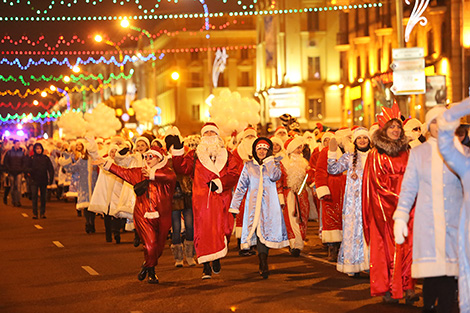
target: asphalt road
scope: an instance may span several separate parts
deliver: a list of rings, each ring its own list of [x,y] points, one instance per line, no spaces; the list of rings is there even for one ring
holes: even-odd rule
[[[63,313],[86,312],[140,312],[144,313],[159,312],[267,312],[271,313],[284,312],[420,312],[421,301],[412,306],[382,304],[380,297],[370,297],[367,274],[355,279],[337,272],[334,265],[326,261],[326,255],[316,235],[315,223],[311,223],[307,245],[301,257],[297,258],[290,256],[287,250],[271,250],[269,260],[271,276],[265,281],[258,274],[258,256],[239,257],[234,239],[231,243],[229,255],[222,260],[222,272],[209,280],[201,281],[202,266],[175,268],[169,245],[161,258],[156,270],[161,284],[153,285],[138,281],[136,277],[143,260],[142,248],[132,246],[133,233],[123,233],[122,244],[106,243],[102,218],[96,218],[97,233],[89,235],[85,233],[84,219],[76,216],[74,204],[55,201],[48,203],[46,211],[47,219],[32,220],[31,201],[22,198],[23,208],[0,204],[0,269],[0,313],[39,312],[58,312]]]

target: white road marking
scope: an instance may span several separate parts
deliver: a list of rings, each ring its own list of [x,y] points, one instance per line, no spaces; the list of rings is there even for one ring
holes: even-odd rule
[[[53,241],[54,245],[55,245],[59,248],[63,248],[64,246],[58,241]]]
[[[37,224],[33,226],[37,227],[36,228],[40,230],[41,229],[43,229],[43,227]]]
[[[99,273],[94,270],[94,269],[89,266],[82,266],[83,269],[91,275],[94,276],[99,275]]]
[[[130,311],[130,313],[143,313],[143,311]]]
[[[28,214],[24,213],[22,213],[23,218],[24,217],[28,217]]]

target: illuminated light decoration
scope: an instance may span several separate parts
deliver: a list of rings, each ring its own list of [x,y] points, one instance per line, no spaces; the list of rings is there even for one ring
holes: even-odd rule
[[[257,15],[262,16],[266,15],[295,14],[311,12],[317,12],[348,9],[350,10],[355,9],[382,7],[383,6],[382,2],[378,2],[374,3],[367,3],[359,5],[353,5],[314,7],[299,9],[288,9],[252,11],[237,11],[197,14],[199,13],[164,14],[148,14],[124,16],[76,16],[36,17],[32,16],[26,17],[20,17],[16,16],[10,17],[6,16],[0,17],[0,21],[15,21],[38,22],[72,21],[113,21],[125,19],[134,20],[153,20],[193,19],[232,16],[248,16]]]
[[[225,48],[227,50],[256,49],[256,45],[244,45],[240,46],[237,46],[193,48],[169,49],[160,49],[138,50],[124,50],[124,54],[132,54],[132,56],[128,55],[125,55],[122,62],[118,62],[114,56],[108,59],[103,56],[96,60],[90,56],[86,61],[79,57],[74,65],[71,64],[68,58],[64,58],[61,62],[56,58],[52,58],[49,62],[42,57],[38,62],[30,58],[26,65],[22,65],[18,57],[11,61],[6,58],[0,59],[0,64],[7,64],[11,66],[17,65],[20,69],[25,70],[32,66],[38,66],[43,64],[48,65],[65,65],[72,69],[81,64],[86,65],[90,63],[96,64],[103,63],[110,64],[112,63],[117,66],[122,66],[129,62],[135,62],[140,60],[145,62],[149,60],[156,60],[155,52],[159,55],[163,54],[176,53],[201,52],[212,51],[217,51],[217,49]],[[148,54],[148,56],[144,57],[143,54]]]
[[[212,79],[214,88],[217,88],[218,83],[219,75],[224,72],[226,65],[226,61],[228,57],[228,55],[226,52],[225,48],[224,48],[220,50],[219,49],[217,50],[213,65],[212,75]]]
[[[42,124],[48,122],[57,120],[62,114],[59,110],[55,112],[48,113],[50,112],[38,113],[35,117],[32,113],[26,114],[27,113],[19,114],[17,113],[13,115],[8,114],[4,117],[0,114],[0,124],[17,124],[17,127],[20,131],[23,127],[22,125],[17,123],[22,123],[23,121],[28,122],[38,122]]]
[[[129,121],[130,117],[127,113],[123,113],[121,117],[122,121],[127,122]]]
[[[38,40],[34,41],[30,39],[26,36],[24,35],[18,40],[13,40],[10,36],[6,35],[1,39],[0,40],[0,44],[12,44],[16,46],[16,45],[27,44],[33,46],[38,46],[45,38],[43,35],[38,38]],[[49,50],[53,50],[57,49],[62,45],[70,46],[73,44],[77,43],[81,44],[85,44],[85,41],[79,38],[77,37],[79,36],[74,35],[70,41],[66,41],[63,36],[60,36],[55,46],[49,46],[48,43],[44,43],[44,47],[45,47]]]
[[[415,3],[409,19],[407,25],[405,29],[405,42],[409,42],[409,37],[412,30],[417,23],[420,23],[421,26],[425,26],[427,23],[427,18],[423,16],[422,16],[428,5],[430,1],[431,0],[415,0]],[[405,0],[406,5],[410,5],[410,1],[409,0]]]
[[[50,88],[42,90],[38,88],[32,90],[28,89],[23,93],[17,89],[13,91],[9,90],[4,91],[0,91],[0,96],[4,96],[8,95],[13,96],[18,96],[22,98],[26,98],[27,96],[34,95],[40,93],[42,97],[46,97],[48,94],[59,93],[71,93],[76,92],[91,91],[94,93],[96,93],[103,89],[114,87],[113,85],[107,84],[106,85],[102,84],[96,88],[92,85],[86,86],[82,85],[80,86],[76,86],[72,88],[66,87],[64,89],[56,88],[56,90],[51,90]]]
[[[10,130],[9,132],[8,130],[4,132],[4,136],[7,137],[11,136]]]
[[[57,82],[62,80],[66,82],[66,78],[68,77],[70,82],[76,83],[81,80],[85,80],[86,81],[91,79],[100,81],[101,80],[103,84],[107,84],[114,80],[124,79],[127,80],[133,77],[134,71],[132,68],[129,72],[129,75],[126,75],[123,73],[116,75],[113,73],[111,73],[109,78],[105,80],[103,75],[101,74],[96,75],[92,74],[88,75],[81,74],[78,76],[73,75],[67,76],[61,75],[57,77],[51,76],[53,75],[47,77],[43,75],[36,77],[33,75],[30,76],[31,80],[36,81],[34,82],[47,81],[45,82],[53,81]],[[29,86],[32,84],[26,81],[22,75],[17,78],[10,76],[6,78],[0,74],[0,80],[6,82],[11,81],[15,82],[19,81],[25,86]]]

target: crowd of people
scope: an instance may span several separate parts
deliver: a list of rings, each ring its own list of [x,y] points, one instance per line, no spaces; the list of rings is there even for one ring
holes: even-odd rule
[[[124,229],[135,232],[134,246],[143,245],[145,259],[137,278],[152,284],[158,283],[156,267],[169,235],[176,267],[183,267],[185,259],[189,266],[202,265],[202,279],[208,279],[222,271],[221,260],[227,255],[230,238],[236,236],[240,256],[258,255],[260,277],[269,278],[268,254],[270,249],[288,248],[292,257],[299,257],[304,247],[309,219],[315,218],[320,222],[318,235],[328,252],[328,261],[335,262],[337,270],[355,278],[369,272],[371,296],[382,296],[384,303],[396,303],[403,298],[408,305],[420,299],[415,291],[416,279],[423,279],[423,312],[452,312],[458,294],[461,312],[470,312],[470,249],[468,235],[468,196],[464,191],[468,180],[469,140],[466,128],[459,125],[460,118],[470,113],[470,99],[448,109],[438,106],[428,111],[423,124],[417,119],[404,120],[396,104],[391,108],[385,108],[372,128],[357,127],[326,131],[321,124],[312,132],[301,132],[298,123],[279,126],[270,137],[259,136],[252,126],[229,138],[223,138],[216,124],[209,122],[202,127],[200,135],[182,137],[177,127],[170,127],[164,137],[141,136],[132,141],[119,136],[108,138],[85,138],[72,141],[28,140],[22,148],[22,142],[4,140],[1,157],[5,205],[10,193],[12,206],[21,206],[21,194],[29,195],[33,204],[33,218],[45,218],[46,195],[54,194],[59,198],[75,199],[77,215],[85,217],[85,232],[95,233],[95,215],[103,215],[107,242],[120,242],[120,232]],[[40,207],[38,215],[38,191],[40,195]]]

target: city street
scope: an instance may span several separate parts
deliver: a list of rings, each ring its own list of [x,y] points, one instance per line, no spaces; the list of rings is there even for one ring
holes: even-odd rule
[[[265,281],[257,273],[258,256],[238,257],[235,240],[231,241],[229,255],[222,262],[222,272],[209,280],[201,281],[202,266],[175,268],[169,245],[161,258],[156,270],[161,284],[154,285],[138,281],[136,277],[143,259],[142,247],[134,248],[132,244],[133,233],[123,233],[121,244],[105,243],[103,220],[98,216],[96,220],[96,234],[86,235],[84,218],[77,218],[73,204],[54,200],[47,204],[46,219],[32,220],[31,202],[23,197],[21,208],[1,204],[0,235],[1,262],[0,299],[0,312],[10,313],[33,312],[203,312],[372,312],[420,312],[421,300],[413,307],[405,305],[403,300],[399,305],[384,305],[380,297],[370,298],[367,274],[363,273],[361,278],[354,279],[337,272],[334,265],[326,261],[326,254],[316,236],[315,222],[311,222],[307,246],[300,258],[292,258],[286,250],[271,250],[269,260],[271,276]]]

